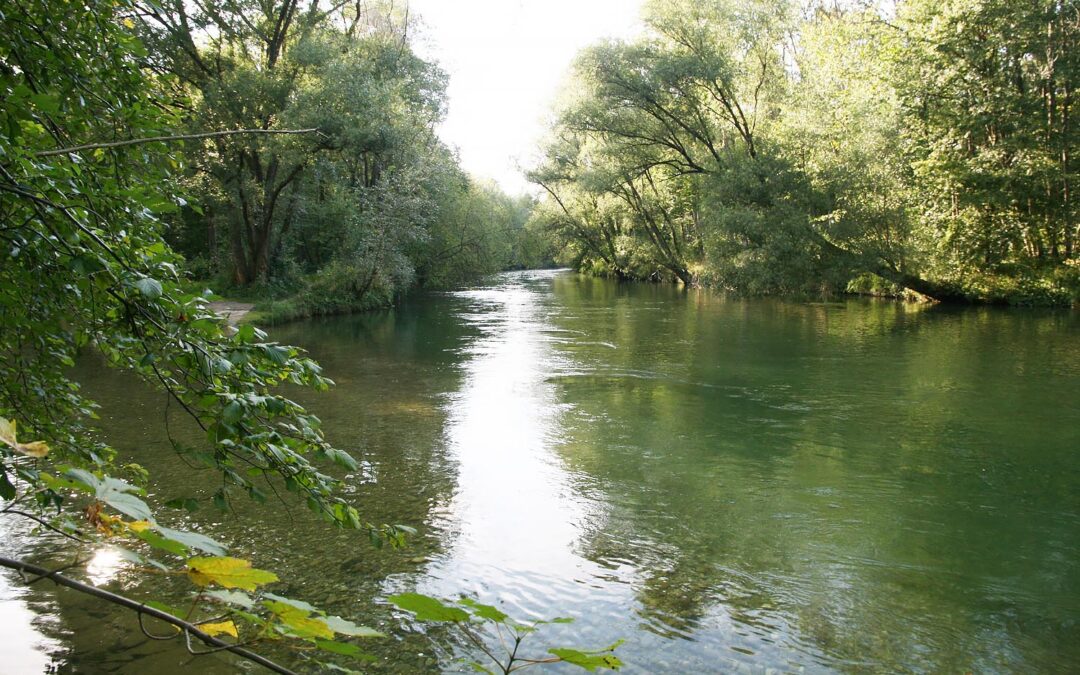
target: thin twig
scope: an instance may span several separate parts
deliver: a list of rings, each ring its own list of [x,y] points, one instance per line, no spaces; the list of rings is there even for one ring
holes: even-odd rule
[[[37,522],[41,525],[49,530],[78,542],[86,542],[81,536],[81,531],[75,530],[75,534],[64,531],[56,527],[39,517],[26,512],[10,508],[5,508],[1,513],[19,515],[28,518]]]
[[[247,129],[231,130],[182,135],[173,135],[141,138],[110,142],[95,143],[37,152],[35,156],[41,157],[65,154],[88,150],[114,148],[156,142],[172,142],[188,140],[193,140],[234,135],[247,134],[293,135],[315,133],[320,133],[318,128],[310,128],[306,129],[286,130],[269,129]]]

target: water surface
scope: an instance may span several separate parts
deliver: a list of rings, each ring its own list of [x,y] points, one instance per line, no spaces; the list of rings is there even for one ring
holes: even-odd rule
[[[536,637],[536,641],[598,647],[623,637],[627,672],[899,672],[1063,672],[1080,663],[1080,326],[1076,313],[931,307],[859,300],[830,303],[738,300],[661,285],[622,285],[561,272],[506,273],[477,288],[416,299],[391,312],[293,324],[273,329],[273,338],[306,346],[339,385],[329,394],[302,394],[334,443],[362,459],[362,469],[348,477],[350,494],[369,520],[411,524],[420,530],[406,551],[374,551],[362,538],[317,524],[297,505],[237,503],[229,518],[207,507],[190,520],[288,581],[280,590],[392,633],[371,649],[381,657],[374,670],[408,672],[459,668],[460,647],[443,631],[420,632],[394,618],[380,598],[408,589],[449,597],[468,593],[521,618],[573,616],[577,622]],[[217,657],[193,657],[138,635],[130,615],[43,588],[18,600],[38,615],[39,651],[65,670],[169,673],[192,661],[203,671],[230,672],[236,663]],[[193,478],[159,431],[168,413],[175,436],[190,434],[161,396],[90,363],[88,388],[106,405],[102,423],[116,446],[151,469],[155,499],[209,495],[217,486],[209,475]],[[138,596],[152,587],[101,552],[97,580]],[[49,558],[46,543],[20,540],[22,554]],[[303,670],[312,664],[270,650]]]

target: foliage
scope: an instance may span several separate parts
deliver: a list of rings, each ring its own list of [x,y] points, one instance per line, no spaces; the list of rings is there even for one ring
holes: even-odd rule
[[[577,666],[589,672],[599,669],[618,670],[623,664],[613,653],[621,641],[601,649],[584,651],[570,648],[549,648],[546,656],[525,656],[521,646],[526,638],[548,624],[571,624],[574,619],[562,618],[524,622],[516,620],[494,606],[480,603],[468,597],[463,597],[453,604],[447,604],[437,598],[417,593],[402,593],[387,598],[391,603],[413,615],[417,621],[452,624],[472,645],[486,656],[495,669],[491,669],[486,662],[470,661],[469,666],[476,672],[491,673],[500,672],[505,675],[529,667],[546,664],[565,663]],[[497,641],[503,652],[491,645]]]
[[[749,293],[838,291],[866,287],[851,280],[873,274],[877,285],[903,287],[935,299],[1067,303],[1077,300],[1068,283],[1077,234],[1071,154],[1076,132],[1069,117],[1079,71],[1075,56],[1080,14],[1068,3],[1005,0],[904,1],[895,10],[810,4],[800,18],[790,2],[650,2],[645,9],[646,33],[637,39],[599,44],[581,53],[574,72],[575,95],[563,105],[533,180],[549,194],[535,214],[559,245],[561,259],[582,269],[624,278],[677,279],[687,284],[704,282]],[[1019,285],[1004,295],[981,281],[989,276]]]
[[[372,525],[334,492],[337,484],[315,461],[353,467],[353,459],[323,440],[318,419],[276,390],[285,383],[323,389],[332,384],[300,349],[269,341],[265,332],[248,325],[234,331],[178,280],[180,259],[161,239],[161,217],[177,211],[186,201],[170,190],[181,164],[165,145],[137,143],[85,150],[66,150],[81,144],[166,135],[177,118],[158,102],[169,98],[171,77],[148,78],[140,65],[148,54],[131,32],[133,5],[122,3],[89,3],[58,12],[47,2],[27,2],[3,11],[0,53],[0,88],[6,101],[0,113],[0,240],[5,262],[0,268],[0,385],[0,494],[7,503],[3,512],[31,517],[50,529],[76,537],[78,514],[84,514],[103,537],[119,534],[182,558],[195,549],[216,557],[187,559],[192,580],[201,585],[222,584],[251,589],[273,579],[270,573],[238,572],[248,561],[228,562],[238,570],[231,581],[214,564],[223,564],[224,547],[203,535],[171,529],[156,521],[139,488],[115,477],[114,453],[84,425],[95,405],[82,396],[68,369],[81,351],[97,350],[111,363],[163,388],[205,430],[206,447],[187,451],[189,459],[220,472],[223,483],[214,500],[223,504],[239,491],[261,501],[282,486],[304,498],[311,509],[338,526],[368,531],[378,539],[399,543],[406,528]],[[267,629],[308,640],[270,607],[279,622],[250,618],[263,636]]]
[[[221,137],[186,149],[189,169],[184,177],[195,205],[169,224],[169,239],[196,263],[193,271],[243,289],[259,285],[288,305],[267,310],[276,318],[336,313],[389,305],[415,285],[453,285],[512,265],[513,245],[528,210],[491,186],[481,185],[463,175],[452,152],[436,138],[434,129],[444,113],[446,77],[435,65],[417,57],[409,45],[409,16],[392,3],[377,2],[321,6],[319,2],[288,0],[259,4],[213,2],[196,5],[174,0],[145,6],[140,31],[158,54],[159,68],[173,75],[193,104],[181,121],[190,130],[230,128],[318,129],[306,135]]]

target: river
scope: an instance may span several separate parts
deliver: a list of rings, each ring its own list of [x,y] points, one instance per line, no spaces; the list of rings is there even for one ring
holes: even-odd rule
[[[314,522],[300,504],[237,502],[228,518],[209,507],[173,520],[198,526],[285,579],[280,591],[389,632],[390,637],[370,642],[376,672],[457,670],[464,650],[446,631],[419,628],[397,618],[381,598],[407,589],[447,597],[468,594],[520,618],[570,616],[577,620],[530,636],[531,644],[600,647],[619,639],[626,672],[1066,672],[1080,663],[1080,317],[1074,312],[939,307],[857,299],[817,303],[736,299],[663,285],[626,284],[548,271],[503,274],[475,288],[411,299],[394,311],[290,324],[272,329],[273,338],[307,347],[338,385],[329,393],[302,393],[332,442],[361,459],[361,469],[348,477],[349,495],[371,521],[405,523],[419,529],[404,551],[375,551],[364,538]],[[23,592],[9,575],[0,617],[21,627],[33,613],[32,635],[18,638],[28,673],[42,660],[63,671],[171,674],[195,663],[199,672],[232,672],[238,664],[218,656],[190,658],[176,645],[143,639],[131,615],[49,588]],[[196,476],[174,455],[160,428],[166,416],[179,438],[190,432],[162,396],[92,362],[82,366],[87,387],[104,405],[101,424],[119,451],[151,469],[153,498],[207,497],[217,486],[208,473]],[[132,573],[104,548],[91,566],[90,578],[136,596],[164,582]],[[42,540],[20,536],[2,522],[20,554],[62,563]],[[304,670],[311,664],[271,648],[271,653]]]

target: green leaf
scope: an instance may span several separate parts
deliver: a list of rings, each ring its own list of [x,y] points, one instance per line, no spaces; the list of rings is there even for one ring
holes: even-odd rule
[[[306,610],[300,609],[291,604],[275,601],[264,601],[263,603],[281,622],[286,632],[296,637],[305,638],[318,638],[333,639],[335,633],[327,624],[323,618],[312,614]]]
[[[315,643],[317,647],[325,651],[346,656],[353,657],[363,656],[363,652],[358,646],[351,644],[322,639],[316,639]]]
[[[159,601],[145,601],[144,605],[172,615],[176,617],[184,617],[184,611]]]
[[[502,623],[510,617],[500,610],[493,606],[479,603],[470,598],[462,598],[458,603],[470,608],[475,616],[498,623]]]
[[[268,592],[263,594],[266,599],[286,604],[309,613],[322,613],[316,607],[306,602],[281,596]]]
[[[285,349],[279,346],[273,345],[264,345],[264,352],[271,361],[278,365],[284,365],[287,363],[289,356],[289,352]]]
[[[385,634],[368,627],[358,625],[340,617],[330,615],[323,618],[326,624],[336,633],[353,637],[362,637],[366,638],[385,637]]]
[[[219,556],[223,555],[227,552],[226,547],[210,537],[198,533],[176,530],[164,527],[158,526],[157,531],[164,537],[187,547],[199,550],[210,555]]]
[[[6,472],[0,466],[0,497],[6,500],[10,500],[16,498],[17,492],[15,486],[11,483]]]
[[[415,593],[405,593],[388,597],[389,601],[401,609],[413,613],[417,620],[424,621],[447,622],[462,622],[469,620],[469,615],[466,611],[459,608],[446,605],[432,597]]]
[[[43,93],[30,95],[29,98],[39,110],[49,114],[56,114],[59,110],[59,100],[57,96],[53,94]]]
[[[173,554],[182,556],[188,554],[188,548],[180,543],[163,537],[153,530],[147,529],[135,533],[137,537],[153,547],[166,551]]]
[[[567,648],[552,648],[547,651],[567,663],[578,666],[590,672],[594,671],[598,668],[616,670],[624,664],[615,656],[611,652],[624,642],[620,640],[615,643],[601,650],[585,651]]]
[[[63,474],[76,484],[71,487],[92,493],[96,492],[101,482],[98,478],[91,473],[85,470],[76,468],[69,468]]]
[[[358,466],[357,462],[352,456],[345,452],[334,448],[328,448],[326,451],[326,455],[332,462],[349,470],[356,470]]]
[[[165,505],[171,508],[184,509],[191,513],[197,511],[199,507],[197,499],[191,498],[176,498],[165,502]]]
[[[148,505],[141,499],[127,492],[122,492],[109,488],[98,492],[97,498],[122,513],[138,520],[144,520],[153,521],[153,515]]]
[[[159,298],[162,294],[163,290],[160,282],[150,277],[142,277],[134,282],[135,287],[146,297],[152,299]]]
[[[239,401],[233,400],[224,407],[222,414],[222,420],[228,424],[234,424],[242,418],[244,414],[244,407]]]

